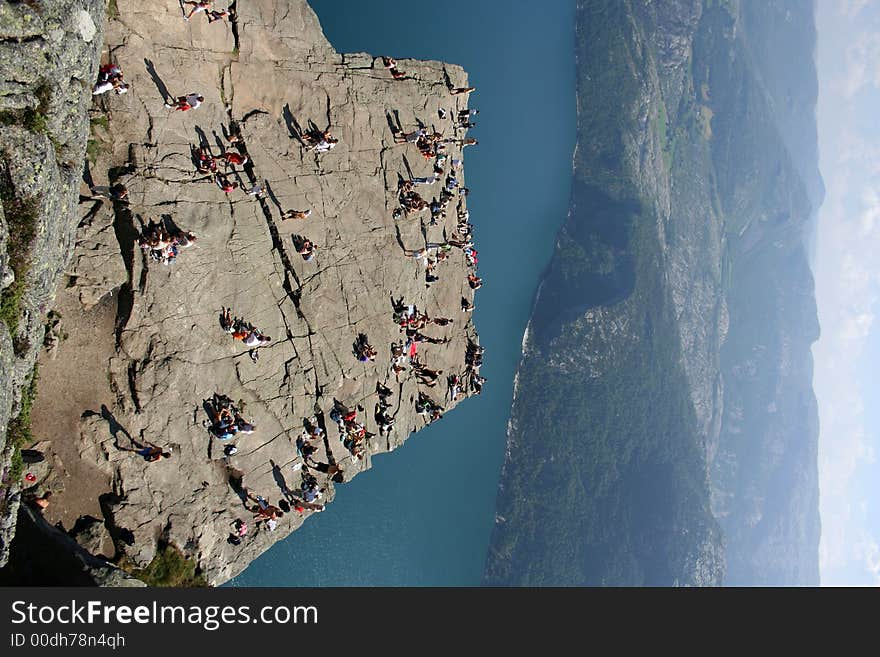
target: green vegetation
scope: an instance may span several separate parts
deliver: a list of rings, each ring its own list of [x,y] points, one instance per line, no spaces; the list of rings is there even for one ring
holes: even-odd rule
[[[105,150],[105,141],[98,132],[99,128],[105,131],[109,131],[109,122],[106,116],[95,116],[90,119],[90,137],[87,142],[86,151],[86,156],[88,160],[92,165],[96,164],[99,157]]]
[[[7,439],[13,447],[9,477],[10,482],[18,481],[22,477],[23,465],[20,450],[35,441],[31,431],[31,413],[36,396],[38,379],[38,368],[35,366],[28,385],[22,390],[21,407],[18,415],[8,423]]]
[[[30,265],[30,254],[31,246],[36,235],[39,207],[39,203],[36,198],[17,197],[7,171],[0,171],[0,199],[9,233],[7,247],[10,265],[15,275],[15,281],[0,294],[0,317],[6,324],[11,334],[16,336],[21,309],[20,305],[26,288],[26,280]]]
[[[99,126],[105,130],[109,130],[109,122],[106,116],[97,116],[90,118],[90,127]]]
[[[169,543],[160,543],[156,555],[149,565],[143,569],[135,569],[119,564],[133,576],[154,587],[206,587],[207,583],[195,562],[183,555],[179,548]]]
[[[19,126],[31,132],[39,134],[48,134],[46,117],[40,110],[33,108],[27,108],[18,110],[6,110],[0,111],[0,125],[5,126]]]
[[[102,147],[101,142],[93,138],[87,140],[86,153],[87,158],[92,165],[96,163],[99,156],[102,151]]]
[[[117,20],[120,15],[117,0],[109,0],[107,8],[107,15],[109,19],[113,20]]]

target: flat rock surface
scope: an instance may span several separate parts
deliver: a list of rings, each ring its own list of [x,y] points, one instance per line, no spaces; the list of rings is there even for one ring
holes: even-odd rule
[[[478,340],[460,299],[473,299],[464,254],[455,248],[435,272],[441,279],[426,287],[424,264],[406,253],[454,235],[458,197],[452,200],[446,220],[430,226],[428,211],[396,219],[398,175],[429,176],[433,165],[411,144],[395,144],[388,113],[408,132],[421,122],[457,139],[465,136],[437,111],[453,113],[466,104],[466,95],[450,95],[444,79],[465,87],[467,75],[458,67],[435,62],[399,61],[408,78],[396,81],[372,55],[338,55],[322,35],[316,16],[303,0],[243,2],[234,26],[196,14],[186,23],[176,2],[143,3],[117,0],[118,16],[107,23],[104,58],[119,64],[132,88],[128,94],[99,96],[93,111],[92,178],[99,187],[118,180],[128,186],[128,203],[84,203],[67,295],[76,295],[85,309],[102,307],[111,291],[118,300],[116,339],[100,345],[93,368],[69,367],[63,339],[51,366],[53,379],[75,388],[111,391],[104,411],[67,402],[67,419],[82,417],[64,457],[77,458],[111,482],[112,493],[101,500],[106,521],[128,559],[141,566],[152,560],[158,540],[170,540],[199,562],[210,584],[225,582],[276,541],[294,531],[313,511],[285,513],[275,532],[254,529],[250,513],[229,480],[241,477],[244,488],[277,504],[285,485],[297,493],[302,478],[295,443],[308,417],[323,412],[329,432],[314,460],[340,464],[346,481],[372,465],[372,456],[395,448],[427,422],[413,408],[421,390],[449,410],[446,375],[464,372],[467,340]],[[447,343],[418,345],[422,362],[444,373],[435,388],[424,388],[407,370],[398,383],[390,369],[390,345],[403,337],[392,317],[391,294],[434,316],[454,319],[445,327],[430,325],[422,331]],[[234,176],[246,190],[257,180],[268,193],[257,199],[239,188],[228,194],[194,169],[190,148],[207,143],[215,155],[232,148],[224,138],[237,122],[251,161]],[[150,259],[132,240],[142,225],[165,216],[199,239],[169,266]],[[203,402],[216,391],[237,401],[257,431],[225,443],[208,433]],[[351,456],[329,416],[334,398],[350,407],[364,405],[359,417],[372,434],[364,460]],[[273,338],[255,360],[219,326],[219,312],[225,305]],[[396,424],[390,436],[380,436],[373,415],[377,381],[391,387]],[[293,134],[311,121],[340,140],[335,150],[319,154],[305,150]],[[133,441],[173,448],[173,457],[149,464],[129,450]],[[194,91],[205,95],[202,106],[184,113],[165,108],[162,95],[181,96]],[[375,362],[359,363],[352,345],[361,332],[379,352]],[[240,546],[227,543],[233,521],[247,518],[252,530]],[[319,247],[309,263],[293,248],[293,235],[304,235]],[[72,343],[89,330],[87,315],[61,325]],[[312,209],[307,220],[282,220],[283,211]],[[334,483],[315,473],[325,490],[322,502],[332,501]],[[75,486],[69,482],[54,504],[69,518],[64,499]],[[442,185],[417,188],[429,202]],[[461,146],[449,144],[448,157],[461,159]],[[228,442],[237,445],[236,455],[223,455]]]

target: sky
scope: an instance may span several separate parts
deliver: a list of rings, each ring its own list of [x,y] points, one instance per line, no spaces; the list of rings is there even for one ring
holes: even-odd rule
[[[814,347],[814,388],[818,399],[820,419],[819,469],[822,534],[820,545],[820,578],[823,585],[880,585],[880,465],[877,458],[880,447],[880,410],[877,403],[880,390],[880,325],[877,320],[880,295],[880,128],[880,3],[875,0],[817,0],[819,101],[817,112],[821,169],[827,193],[820,212],[815,263],[816,292],[822,335]]]

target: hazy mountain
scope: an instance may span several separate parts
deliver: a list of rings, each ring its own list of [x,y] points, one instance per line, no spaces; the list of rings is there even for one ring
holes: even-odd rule
[[[803,234],[823,194],[816,153],[813,7],[804,2],[738,2],[582,0],[577,9],[578,137],[570,210],[538,295],[524,345],[497,504],[497,519],[484,579],[487,584],[624,584],[815,583],[818,577],[817,425],[809,346],[819,333]]]

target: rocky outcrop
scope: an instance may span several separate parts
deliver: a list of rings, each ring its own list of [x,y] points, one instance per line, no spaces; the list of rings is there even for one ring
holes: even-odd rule
[[[146,585],[101,557],[93,554],[85,548],[99,548],[103,543],[96,539],[99,535],[100,522],[88,529],[83,529],[76,541],[59,529],[48,524],[40,514],[26,505],[21,505],[18,512],[18,520],[15,540],[12,544],[9,566],[0,572],[0,582],[5,586],[94,586],[117,587],[142,587]],[[92,538],[91,542],[84,540],[86,533]]]
[[[109,383],[109,397],[96,396],[94,408],[70,407],[65,416],[79,418],[79,437],[67,437],[65,467],[76,459],[110,482],[100,507],[118,557],[139,568],[149,564],[160,542],[170,542],[196,561],[209,584],[223,583],[321,509],[321,505],[286,512],[275,531],[254,527],[245,494],[261,495],[275,505],[286,498],[296,508],[303,468],[295,444],[309,419],[327,429],[313,460],[343,469],[334,479],[313,470],[324,490],[323,504],[333,501],[334,487],[372,466],[374,455],[394,449],[427,422],[415,409],[419,394],[427,394],[448,411],[458,402],[447,395],[446,376],[464,371],[467,342],[478,339],[460,300],[472,298],[463,251],[454,248],[434,272],[440,280],[427,282],[424,264],[411,253],[453,236],[457,205],[465,212],[466,197],[457,192],[446,217],[433,225],[427,212],[395,217],[399,176],[429,176],[433,166],[412,144],[397,144],[391,127],[412,131],[421,123],[460,140],[449,117],[466,105],[466,95],[450,95],[447,85],[467,86],[466,73],[456,66],[408,60],[397,63],[407,78],[395,81],[380,60],[366,54],[338,55],[322,35],[316,16],[303,0],[265,0],[240,4],[233,21],[182,20],[178,3],[169,0],[156,6],[120,0],[106,27],[104,60],[119,64],[132,88],[126,95],[107,94],[93,107],[90,174],[97,189],[123,183],[129,192],[125,202],[98,199],[80,205],[82,221],[65,292],[86,310],[114,299],[117,309],[115,337],[84,367],[70,368],[73,356],[63,339],[44,369],[76,389]],[[424,387],[407,369],[398,382],[389,369],[391,344],[403,338],[392,312],[392,297],[453,323],[421,329],[439,342],[419,344],[421,362],[444,373],[435,388]],[[149,221],[168,221],[199,238],[168,267],[150,258],[135,243],[137,235]],[[231,149],[230,131],[241,133],[237,148],[250,158],[232,177],[241,186],[227,194],[194,167],[193,148],[211,149],[214,156]],[[256,432],[225,443],[208,432],[203,402],[217,392],[236,400]],[[355,409],[371,436],[363,460],[350,454],[329,416],[335,400]],[[219,312],[225,305],[273,338],[254,358],[219,326]],[[393,432],[381,436],[374,416],[377,382],[392,388]],[[340,140],[335,148],[322,154],[306,149],[299,138],[311,122]],[[148,464],[130,449],[147,441],[172,449],[172,457]],[[169,110],[162,101],[192,92],[204,95],[202,106],[185,112]],[[359,362],[352,345],[362,333],[379,352],[375,362]],[[235,519],[246,519],[252,529],[239,546],[227,541]],[[60,324],[72,343],[91,329],[86,311],[84,322]],[[305,261],[293,244],[299,234],[318,245],[314,260]],[[283,219],[284,211],[312,209],[309,219]],[[76,503],[69,484],[53,508]],[[439,194],[442,182],[417,189],[428,199]],[[462,145],[449,143],[448,158],[462,159]],[[260,196],[245,193],[256,183],[264,189]],[[230,456],[224,448],[234,441],[238,453]]]
[[[2,498],[0,502],[0,565],[5,563],[17,516],[19,483],[15,441],[27,428],[22,426],[22,390],[28,386],[43,338],[45,315],[51,306],[56,284],[70,257],[77,222],[76,203],[88,132],[86,116],[102,38],[104,3],[100,0],[42,0],[27,2],[0,1],[0,245],[0,293],[2,297],[2,320],[0,326],[0,470],[2,474]]]

